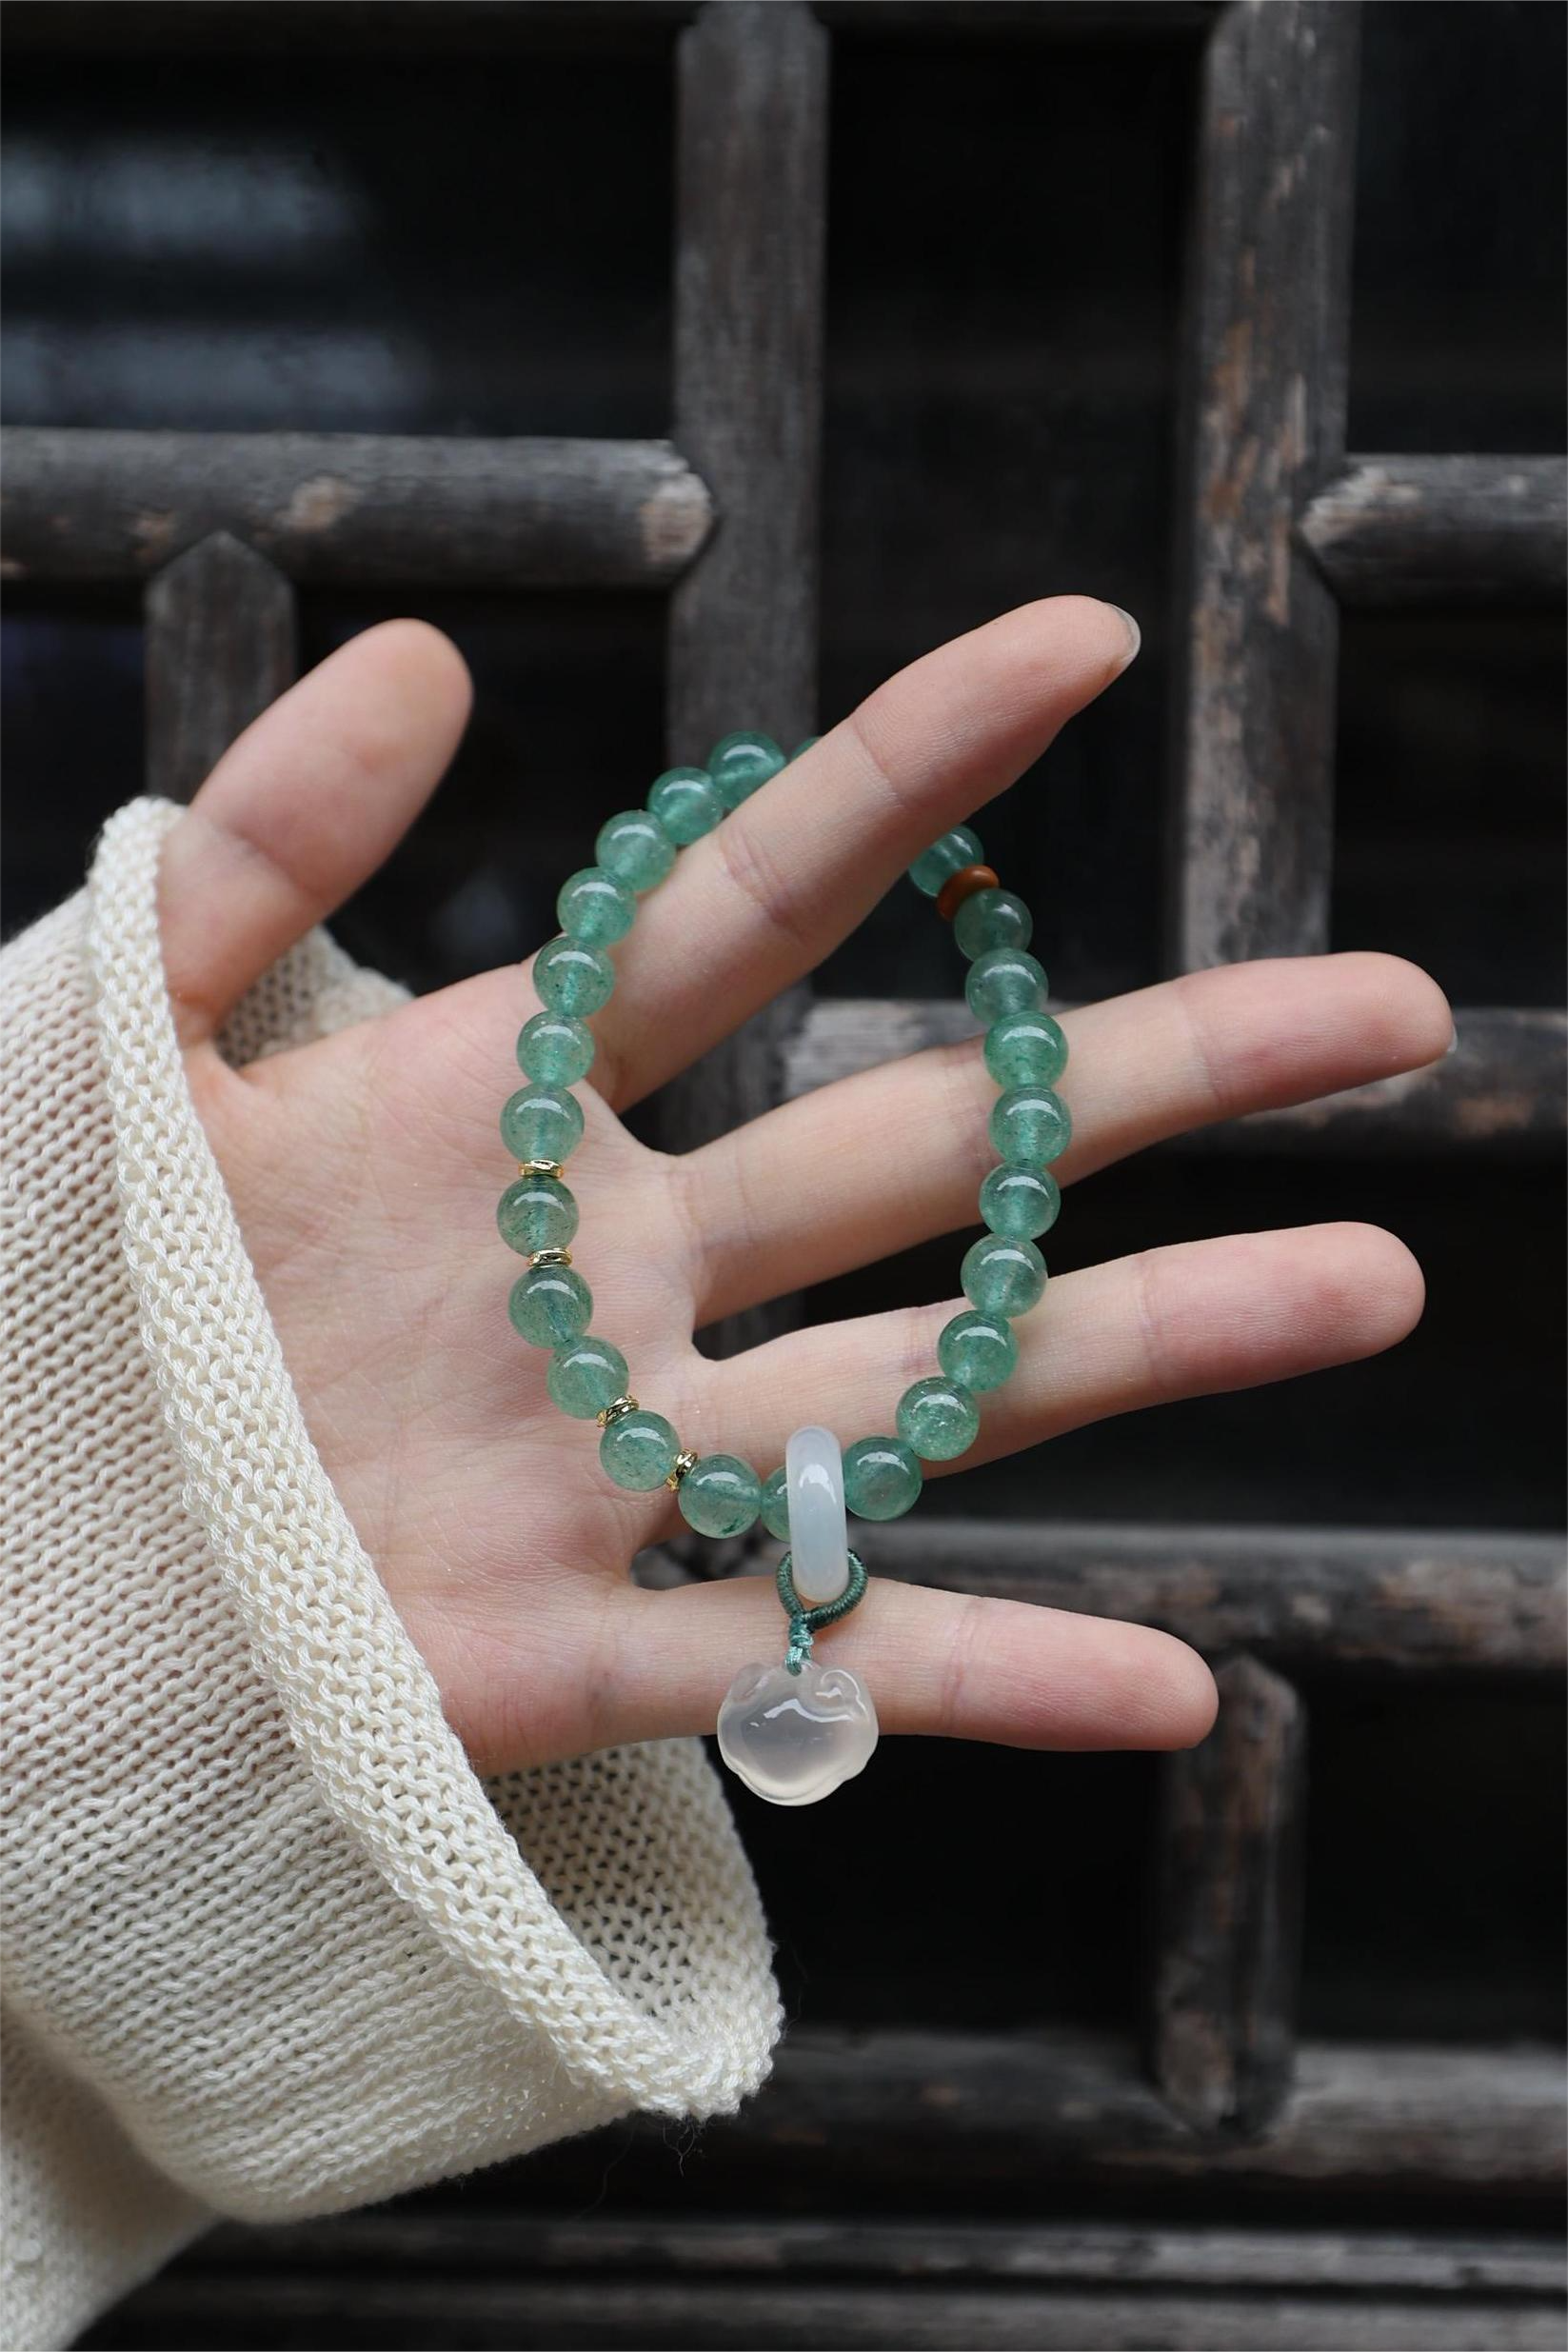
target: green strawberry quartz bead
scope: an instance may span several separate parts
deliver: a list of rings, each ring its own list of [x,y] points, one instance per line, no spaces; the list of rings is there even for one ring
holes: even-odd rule
[[[667,1420],[654,1412],[638,1409],[625,1413],[606,1426],[600,1441],[600,1461],[605,1472],[617,1486],[631,1492],[649,1492],[664,1485],[674,1465],[680,1446],[675,1430]]]
[[[938,1361],[949,1380],[975,1393],[986,1393],[1002,1385],[1016,1367],[1019,1345],[1007,1321],[970,1307],[958,1313],[943,1328],[938,1339]]]
[[[952,919],[952,934],[959,944],[959,951],[972,961],[991,947],[1028,947],[1035,922],[1024,903],[1009,889],[979,889],[971,894]]]
[[[855,1516],[873,1522],[887,1522],[905,1514],[919,1498],[924,1478],[920,1460],[910,1445],[898,1437],[873,1436],[854,1441],[842,1454],[846,1506]]]
[[[1043,1260],[1033,1241],[987,1233],[975,1242],[965,1255],[961,1271],[961,1287],[973,1306],[984,1312],[1012,1320],[1033,1308],[1043,1293],[1047,1277]]]
[[[1005,947],[1027,948],[1032,933],[1032,917],[1022,899],[1002,888],[987,887],[976,891],[960,905],[953,921],[954,937],[962,952],[972,961],[990,950]]]
[[[992,1232],[1012,1239],[1037,1239],[1054,1226],[1061,1208],[1061,1190],[1054,1177],[1042,1168],[1004,1165],[990,1171],[981,1186],[979,1202],[982,1221]]]
[[[985,1037],[983,1052],[987,1071],[1001,1087],[1009,1088],[1029,1085],[1053,1086],[1065,1068],[1067,1061],[1067,1040],[1059,1024],[1047,1012],[1035,1008],[1011,1012],[997,1020]]]
[[[947,1375],[922,1378],[908,1387],[899,1401],[896,1417],[900,1436],[923,1460],[944,1461],[956,1458],[970,1448],[979,1433],[980,1410],[966,1386]]]
[[[727,735],[715,745],[708,760],[708,771],[726,810],[733,810],[786,765],[785,756],[776,741],[762,733],[747,730]]]
[[[602,950],[562,935],[546,943],[536,954],[532,968],[533,984],[544,1005],[554,1012],[583,1018],[597,1012],[609,1001],[615,983],[614,966]]]
[[[725,814],[725,807],[705,768],[677,767],[663,773],[651,787],[647,797],[648,808],[677,847],[688,846],[717,827]]]
[[[501,1113],[500,1131],[505,1147],[518,1162],[542,1161],[563,1164],[581,1140],[584,1129],[584,1113],[574,1096],[564,1090],[539,1086],[524,1086],[508,1099]]]
[[[572,1193],[558,1180],[543,1176],[519,1177],[503,1194],[497,1207],[497,1226],[506,1246],[525,1256],[546,1248],[566,1249],[575,1235],[579,1221],[578,1206]]]
[[[720,1452],[700,1458],[682,1480],[678,1489],[679,1508],[695,1531],[715,1538],[731,1538],[745,1533],[757,1521],[762,1504],[762,1485],[755,1470],[741,1458]]]
[[[606,820],[596,838],[595,854],[599,866],[631,892],[644,893],[667,877],[675,862],[675,845],[656,817],[646,809],[625,810]]]
[[[935,899],[950,877],[965,867],[983,863],[983,849],[978,835],[968,827],[958,827],[948,832],[917,858],[907,870],[909,879],[923,894]]]
[[[591,1067],[595,1051],[593,1035],[583,1022],[560,1013],[543,1012],[530,1018],[520,1032],[515,1049],[519,1066],[529,1079],[550,1087],[568,1087],[580,1082]]]
[[[783,1465],[769,1474],[762,1487],[761,1515],[766,1531],[776,1539],[786,1544],[790,1541],[786,1471]]]
[[[636,916],[635,896],[600,867],[580,869],[563,885],[556,903],[557,917],[564,933],[585,944],[597,947],[612,945],[625,935]]]
[[[972,963],[965,983],[966,1002],[977,1018],[989,1024],[1015,1012],[1038,1008],[1047,993],[1046,973],[1038,960],[1022,947],[1001,947],[986,950]]]
[[[991,1110],[988,1132],[993,1145],[1003,1161],[1016,1166],[1042,1166],[1062,1156],[1071,1140],[1071,1120],[1065,1106],[1051,1088],[1031,1086],[1012,1089],[1001,1096]]]
[[[591,1421],[627,1391],[628,1370],[625,1356],[611,1344],[586,1334],[556,1349],[546,1374],[546,1388],[554,1405],[570,1418]]]
[[[514,1327],[530,1345],[558,1349],[586,1333],[592,1312],[592,1296],[587,1285],[570,1266],[533,1266],[513,1285],[507,1309]]]

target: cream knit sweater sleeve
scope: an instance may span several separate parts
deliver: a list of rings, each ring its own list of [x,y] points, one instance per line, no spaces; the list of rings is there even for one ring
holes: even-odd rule
[[[316,1455],[182,1067],[158,948],[155,873],[171,807],[141,800],[109,824],[86,889],[0,956],[5,1183],[5,1648],[3,2090],[6,2352],[59,2345],[217,2213],[263,2219],[326,2213],[495,2161],[638,2109],[695,2117],[731,2110],[764,2078],[780,2018],[757,1893],[715,1778],[696,1742],[629,1747],[489,1783],[477,1779]],[[383,1011],[398,993],[315,933],[251,991],[223,1040],[235,1063]]]

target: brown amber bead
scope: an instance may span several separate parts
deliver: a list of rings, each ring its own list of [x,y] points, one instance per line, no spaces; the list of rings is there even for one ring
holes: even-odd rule
[[[999,887],[999,878],[993,869],[982,863],[965,867],[949,876],[937,896],[937,912],[945,921],[952,923],[961,905],[978,890]]]

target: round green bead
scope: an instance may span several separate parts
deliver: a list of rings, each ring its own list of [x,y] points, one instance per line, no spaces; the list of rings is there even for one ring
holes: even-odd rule
[[[616,943],[629,930],[636,914],[635,897],[608,873],[595,866],[575,871],[561,887],[555,909],[564,933],[586,945],[601,947]]]
[[[627,1393],[628,1372],[625,1356],[611,1344],[586,1334],[557,1349],[546,1373],[546,1388],[557,1407],[573,1419],[592,1420],[621,1395]]]
[[[508,1247],[525,1256],[544,1248],[566,1248],[575,1235],[579,1221],[578,1206],[572,1193],[559,1181],[548,1177],[521,1177],[503,1192],[496,1211],[499,1233]]]
[[[1045,1287],[1046,1272],[1042,1257],[1033,1241],[987,1233],[975,1242],[965,1254],[961,1270],[961,1286],[971,1304],[984,1312],[1013,1319],[1030,1310],[1039,1301]]]
[[[1061,1192],[1055,1178],[1044,1168],[1004,1165],[991,1170],[981,1186],[979,1204],[982,1221],[992,1232],[1008,1238],[1034,1240],[1051,1228],[1060,1213]]]
[[[918,1380],[906,1389],[898,1404],[896,1417],[899,1434],[916,1454],[928,1461],[952,1460],[966,1451],[978,1436],[981,1417],[973,1397],[963,1384],[943,1374]]]
[[[642,894],[666,878],[675,861],[675,846],[657,817],[645,808],[620,812],[605,822],[596,837],[595,855],[599,866],[628,889]]]
[[[1056,1019],[1039,1008],[1013,1012],[997,1021],[986,1034],[983,1050],[986,1068],[1000,1086],[1054,1086],[1067,1065],[1067,1041]]]
[[[672,842],[682,847],[688,846],[715,828],[723,821],[725,807],[706,769],[678,767],[664,772],[653,784],[647,796],[647,806]]]
[[[537,953],[532,967],[533,984],[545,1006],[559,1014],[587,1017],[601,1009],[613,992],[615,974],[610,959],[601,950],[562,935],[546,943]]]
[[[1038,1007],[1046,995],[1047,977],[1041,963],[1023,948],[1003,947],[986,950],[974,961],[965,979],[965,997],[971,1010],[978,1019],[989,1023],[1014,1012]]]
[[[787,1480],[784,1466],[773,1470],[762,1485],[761,1514],[766,1531],[776,1539],[788,1544],[790,1537],[787,1500]]]
[[[988,1125],[990,1138],[1000,1156],[1010,1165],[1041,1166],[1061,1157],[1072,1138],[1071,1120],[1065,1106],[1051,1088],[1031,1086],[1012,1089],[1001,1096],[993,1106]]]
[[[911,1446],[894,1436],[874,1436],[859,1439],[844,1449],[843,1463],[846,1506],[855,1516],[871,1521],[889,1521],[906,1513],[918,1499],[924,1480],[920,1461]]]
[[[746,1532],[756,1522],[762,1504],[762,1485],[757,1474],[743,1459],[721,1452],[701,1458],[682,1480],[678,1491],[679,1508],[688,1524],[699,1533],[717,1538],[735,1537]]]
[[[782,747],[767,735],[748,730],[727,735],[712,747],[707,766],[714,786],[727,809],[734,809],[786,765]]]
[[[951,875],[967,867],[983,863],[983,850],[979,836],[969,827],[961,826],[950,830],[919,856],[907,869],[908,878],[923,894],[935,899]]]
[[[1016,1366],[1019,1345],[1007,1321],[971,1308],[961,1311],[943,1328],[938,1339],[938,1358],[944,1374],[969,1391],[982,1394],[1002,1386]]]
[[[1006,947],[1027,948],[1032,933],[1032,918],[1025,903],[1013,892],[989,887],[974,892],[959,907],[953,922],[953,934],[961,952],[972,961],[991,949]]]
[[[569,1266],[530,1267],[512,1286],[507,1309],[516,1331],[531,1345],[558,1349],[586,1333],[592,1310],[592,1295],[586,1282]]]
[[[517,1161],[544,1160],[563,1164],[580,1141],[584,1130],[584,1113],[575,1097],[566,1090],[531,1086],[520,1088],[509,1097],[501,1113],[500,1131],[506,1148]]]
[[[550,1086],[570,1086],[582,1081],[591,1066],[595,1051],[594,1037],[584,1023],[566,1015],[546,1011],[531,1017],[519,1033],[516,1046],[517,1064],[533,1082]]]
[[[659,1414],[640,1409],[624,1415],[605,1427],[600,1442],[600,1462],[614,1485],[627,1491],[647,1492],[662,1486],[673,1467],[680,1445],[673,1426]]]

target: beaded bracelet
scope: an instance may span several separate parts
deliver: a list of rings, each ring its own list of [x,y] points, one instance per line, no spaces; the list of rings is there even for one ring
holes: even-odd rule
[[[950,1461],[969,1450],[980,1429],[979,1396],[1002,1385],[1018,1361],[1012,1323],[1040,1301],[1047,1277],[1037,1241],[1056,1222],[1061,1194],[1048,1167],[1070,1141],[1069,1113],[1053,1088],[1066,1063],[1066,1039],[1044,1007],[1047,976],[1028,950],[1032,918],[1022,900],[1001,887],[970,827],[954,827],[912,864],[908,878],[936,904],[969,964],[964,991],[972,1012],[986,1025],[984,1064],[1001,1090],[988,1128],[999,1160],[979,1189],[984,1232],[964,1254],[960,1280],[968,1304],[938,1336],[939,1374],[915,1381],[897,1403],[894,1435],[863,1436],[842,1450],[830,1431],[808,1426],[790,1437],[784,1464],[764,1479],[740,1456],[686,1449],[667,1419],[638,1405],[622,1352],[589,1331],[593,1297],[570,1258],[580,1212],[561,1172],[585,1126],[572,1087],[588,1074],[596,1046],[586,1021],[608,1002],[616,977],[607,950],[630,929],[638,899],[670,873],[679,849],[700,839],[788,763],[773,740],[749,730],[723,738],[705,767],[673,767],[656,779],[644,808],[612,815],[596,837],[596,864],[570,876],[556,902],[562,931],[535,956],[533,983],[546,1008],[526,1023],[516,1046],[526,1081],[501,1112],[501,1137],[520,1168],[496,1211],[502,1240],[529,1262],[509,1294],[510,1321],[527,1343],[552,1351],[546,1385],[566,1414],[599,1424],[601,1465],[617,1486],[636,1493],[671,1489],[689,1526],[712,1538],[737,1538],[761,1522],[788,1546],[776,1578],[789,1630],[784,1663],[747,1665],[729,1688],[716,1725],[723,1757],[756,1794],[782,1805],[813,1803],[863,1769],[878,1741],[876,1710],[860,1676],[812,1661],[813,1636],[858,1605],[867,1573],[848,1545],[845,1510],[873,1523],[901,1517],[921,1494],[923,1462]]]

